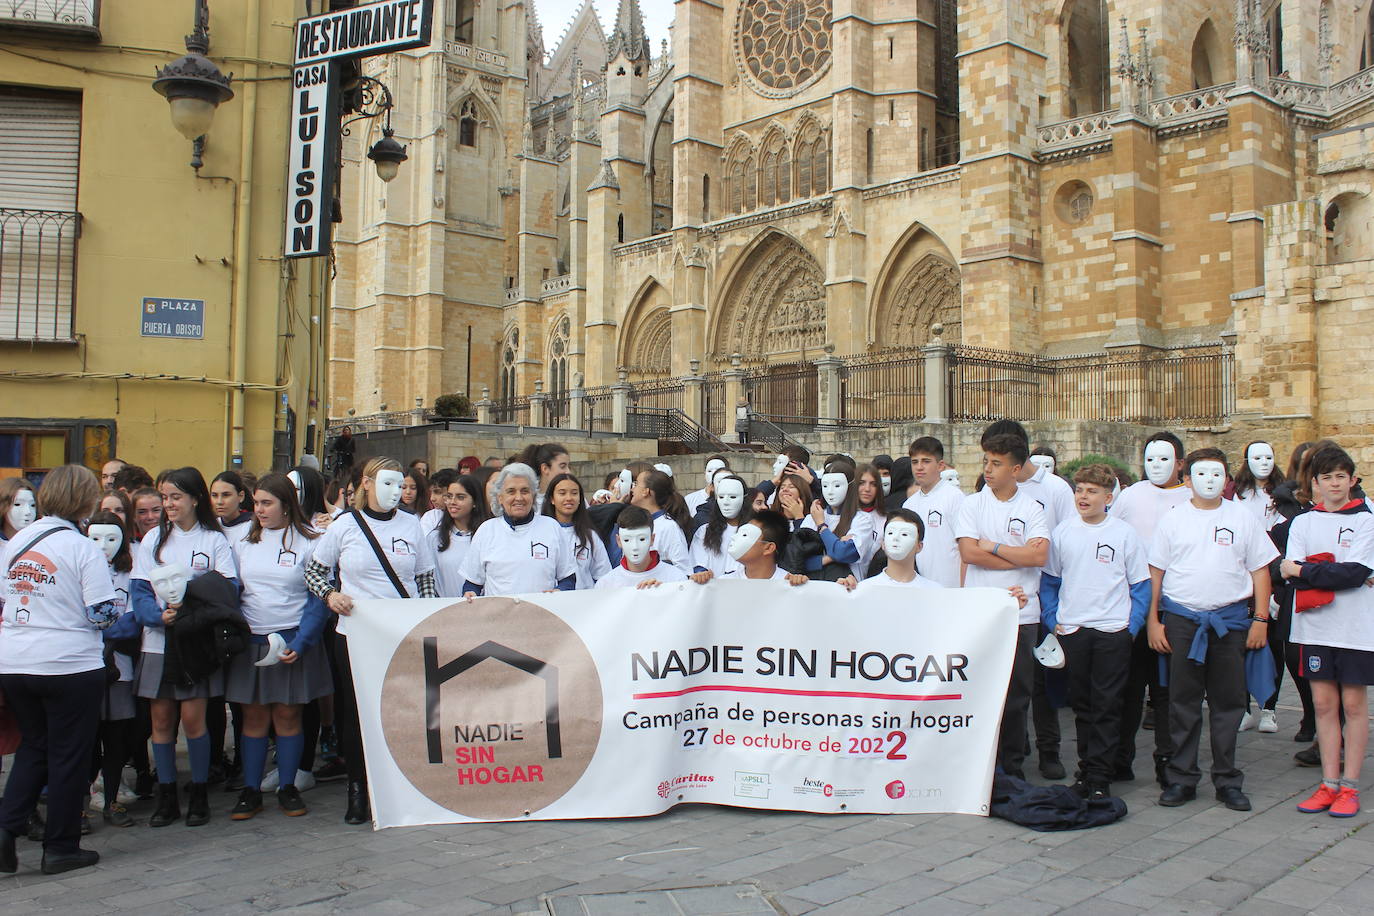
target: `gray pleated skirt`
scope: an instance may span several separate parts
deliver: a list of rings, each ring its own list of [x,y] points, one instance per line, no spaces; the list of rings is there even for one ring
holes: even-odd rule
[[[245,651],[233,657],[229,663],[225,681],[225,697],[229,702],[258,705],[277,704],[301,705],[323,696],[332,694],[334,689],[327,658],[322,644],[318,644],[307,650],[292,664],[280,663],[266,667],[256,667],[255,663],[266,655],[269,647],[265,644],[252,643]]]
[[[136,714],[136,700],[134,694],[134,681],[118,681],[107,685],[104,700],[102,706],[102,721],[120,721],[134,718]]]
[[[224,695],[224,674],[222,668],[188,688],[162,684],[165,656],[160,653],[145,652],[141,654],[134,677],[134,692],[136,696],[148,699],[168,699],[180,701],[192,699],[220,697]]]

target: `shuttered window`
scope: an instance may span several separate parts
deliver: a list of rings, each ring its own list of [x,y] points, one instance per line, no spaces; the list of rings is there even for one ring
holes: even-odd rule
[[[68,340],[72,335],[76,249],[81,221],[77,208],[81,103],[78,95],[0,89],[0,338],[28,340]]]

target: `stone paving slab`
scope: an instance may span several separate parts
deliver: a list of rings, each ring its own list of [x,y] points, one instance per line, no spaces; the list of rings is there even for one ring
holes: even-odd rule
[[[654,818],[399,828],[378,832],[343,825],[344,791],[339,783],[306,792],[310,815],[290,820],[271,808],[249,822],[228,821],[233,794],[212,791],[214,818],[206,827],[148,829],[149,802],[131,808],[141,826],[122,831],[98,826],[86,843],[104,856],[97,868],[49,878],[38,873],[39,846],[20,840],[20,873],[0,879],[0,909],[5,916],[106,914],[406,913],[611,914],[776,913],[780,914],[995,913],[1031,916],[1042,913],[1127,914],[1368,914],[1374,911],[1374,836],[1368,812],[1347,820],[1297,814],[1293,805],[1313,789],[1319,771],[1294,766],[1296,712],[1285,690],[1278,734],[1243,733],[1238,754],[1255,810],[1244,814],[1224,809],[1204,784],[1197,801],[1173,810],[1155,805],[1158,790],[1140,765],[1141,779],[1114,787],[1131,811],[1122,822],[1087,832],[1040,834],[994,819],[949,815],[911,816],[823,815],[686,806]],[[1072,761],[1072,722],[1064,711],[1064,760]],[[1153,735],[1143,732],[1137,761],[1148,761]]]

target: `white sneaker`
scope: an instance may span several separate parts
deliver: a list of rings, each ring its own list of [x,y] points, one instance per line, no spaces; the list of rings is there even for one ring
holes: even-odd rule
[[[297,772],[295,783],[296,788],[302,792],[312,789],[316,786],[316,780],[312,772],[302,769]]]
[[[275,792],[279,786],[279,775],[276,767],[272,767],[263,776],[260,786],[260,791],[264,793]]]
[[[1255,727],[1255,720],[1253,714],[1249,712],[1246,712],[1239,724],[1238,731],[1244,731],[1249,730]]]
[[[1278,724],[1275,710],[1266,709],[1262,709],[1257,730],[1261,733],[1276,733],[1278,730]]]

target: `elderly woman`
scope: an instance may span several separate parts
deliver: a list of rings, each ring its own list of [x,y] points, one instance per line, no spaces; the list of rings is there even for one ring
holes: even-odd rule
[[[482,524],[473,537],[459,572],[464,578],[463,592],[466,597],[504,595],[574,589],[577,567],[569,542],[556,519],[536,513],[536,499],[539,477],[529,465],[514,463],[502,468],[494,486],[493,517]]]
[[[105,687],[102,634],[120,615],[111,573],[102,551],[78,529],[82,520],[95,513],[100,497],[99,480],[90,470],[74,464],[49,471],[36,498],[42,518],[16,532],[0,555],[8,574],[3,581],[3,636],[0,640],[0,684],[23,737],[0,806],[0,874],[18,870],[15,839],[24,830],[45,786],[49,794],[42,866],[43,873],[56,874],[96,864],[98,852],[80,849],[80,819],[89,787],[89,771]]]

